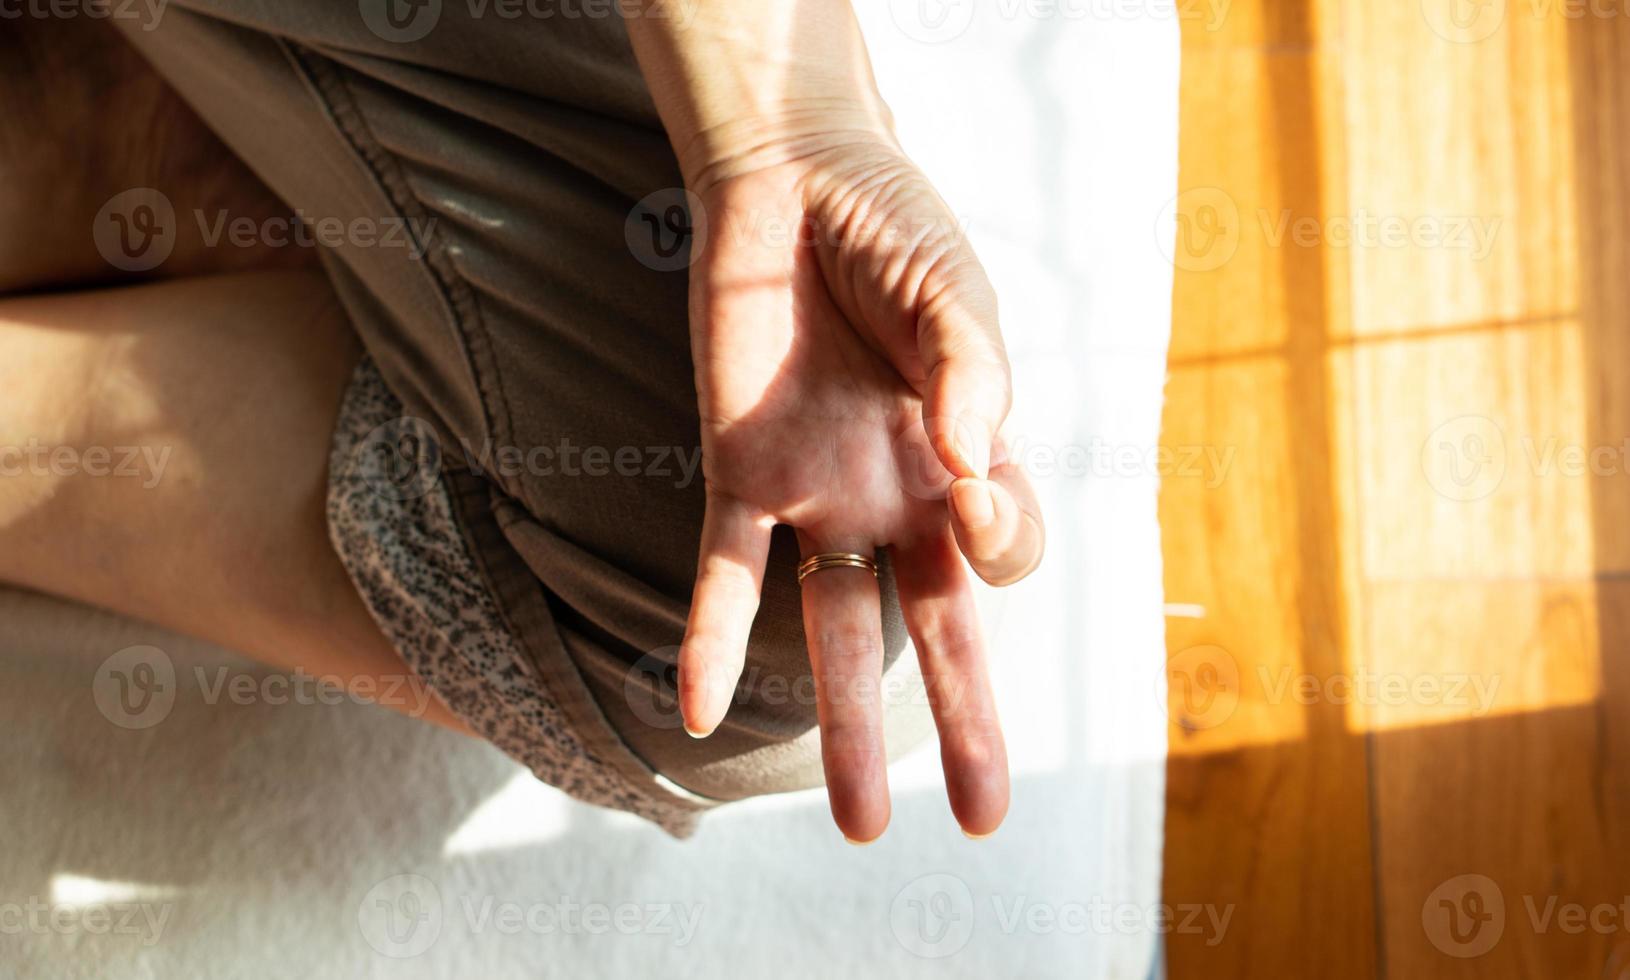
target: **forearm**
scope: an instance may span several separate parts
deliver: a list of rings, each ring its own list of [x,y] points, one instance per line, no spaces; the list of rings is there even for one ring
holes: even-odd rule
[[[627,12],[630,39],[689,186],[697,190],[706,184],[850,142],[893,140],[889,111],[877,92],[866,49],[849,0],[801,0],[793,4],[761,0],[642,0]]]

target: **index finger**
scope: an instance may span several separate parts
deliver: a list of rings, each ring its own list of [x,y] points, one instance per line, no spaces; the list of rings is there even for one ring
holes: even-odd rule
[[[693,598],[679,655],[679,701],[686,731],[698,739],[712,733],[727,713],[744,664],[750,631],[757,611],[774,522],[744,504],[709,487]]]

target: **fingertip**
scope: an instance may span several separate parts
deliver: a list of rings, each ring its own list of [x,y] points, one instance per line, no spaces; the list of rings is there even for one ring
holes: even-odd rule
[[[963,834],[971,839],[978,840],[990,837],[998,830],[1004,821],[1009,807],[1009,789],[1005,768],[1000,776],[989,780],[988,784],[970,792],[957,793],[953,790],[951,798],[952,811]]]
[[[958,538],[964,553],[976,567],[998,561],[1013,546],[1021,511],[1012,495],[998,483],[988,480],[965,479],[954,482],[949,495],[951,509],[956,521]]]
[[[887,805],[878,812],[866,814],[855,813],[841,815],[834,809],[833,817],[844,839],[849,843],[856,846],[865,846],[875,843],[885,833],[891,818],[889,810]]]
[[[679,705],[684,729],[691,737],[701,739],[710,736],[722,721],[729,704],[718,704],[718,701],[728,701],[728,696],[722,697],[709,682],[709,671],[704,657],[698,652],[687,649],[681,651],[678,678]]]
[[[993,718],[983,726],[990,734],[977,737],[942,737],[942,763],[950,807],[959,826],[966,835],[976,839],[989,836],[997,830],[1005,818],[1009,806],[1011,785],[1005,743]]]
[[[688,701],[681,699],[681,715],[684,729],[692,738],[704,739],[710,736],[722,722],[725,710],[713,706],[706,697],[694,698]]]
[[[873,842],[882,836],[891,821],[892,806],[886,773],[886,761],[879,757],[859,764],[858,768],[828,759],[827,774],[829,805],[834,822],[844,837],[853,844],[865,844]]]
[[[698,713],[693,709],[688,709],[682,706],[681,711],[682,726],[687,735],[698,740],[708,738],[717,726],[701,720]]]
[[[973,523],[986,517],[982,502],[977,504],[972,489],[959,490],[953,483],[950,500],[955,519],[953,526],[958,546],[978,576],[988,584],[1001,587],[1013,584],[1025,578],[1039,566],[1044,549],[1045,537],[1040,525],[1011,490],[996,480],[979,482],[967,481],[977,487],[988,499],[990,519],[983,524]]]
[[[971,530],[978,530],[987,527],[995,521],[997,513],[997,502],[992,490],[995,486],[987,481],[971,478],[964,478],[953,482],[950,492],[950,500],[953,513],[963,526]]]

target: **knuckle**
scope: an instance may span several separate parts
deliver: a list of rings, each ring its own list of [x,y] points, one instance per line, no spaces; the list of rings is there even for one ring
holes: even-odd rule
[[[931,676],[939,676],[949,669],[977,663],[983,650],[983,636],[977,628],[969,625],[940,625],[925,629],[918,655],[924,662],[925,681]]]
[[[854,667],[872,662],[881,655],[881,636],[875,631],[864,629],[825,630],[817,635],[817,644],[824,667],[841,669]]]
[[[985,768],[1000,764],[1005,758],[1005,749],[999,729],[983,730],[975,728],[965,728],[944,742],[943,751],[962,768]]]
[[[863,773],[886,766],[886,762],[882,748],[882,734],[880,729],[864,722],[834,721],[823,727],[821,735],[824,754],[831,761],[841,763],[844,768],[853,772]]]

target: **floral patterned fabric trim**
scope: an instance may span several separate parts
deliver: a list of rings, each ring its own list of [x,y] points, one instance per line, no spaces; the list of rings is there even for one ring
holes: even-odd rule
[[[330,454],[327,513],[331,542],[374,619],[408,665],[471,728],[543,780],[581,801],[637,814],[679,838],[691,836],[705,806],[675,794],[668,800],[635,786],[613,766],[592,755],[524,653],[468,550],[440,471],[440,454],[432,428],[422,420],[403,417],[403,409],[370,358],[362,359],[344,396]]]

